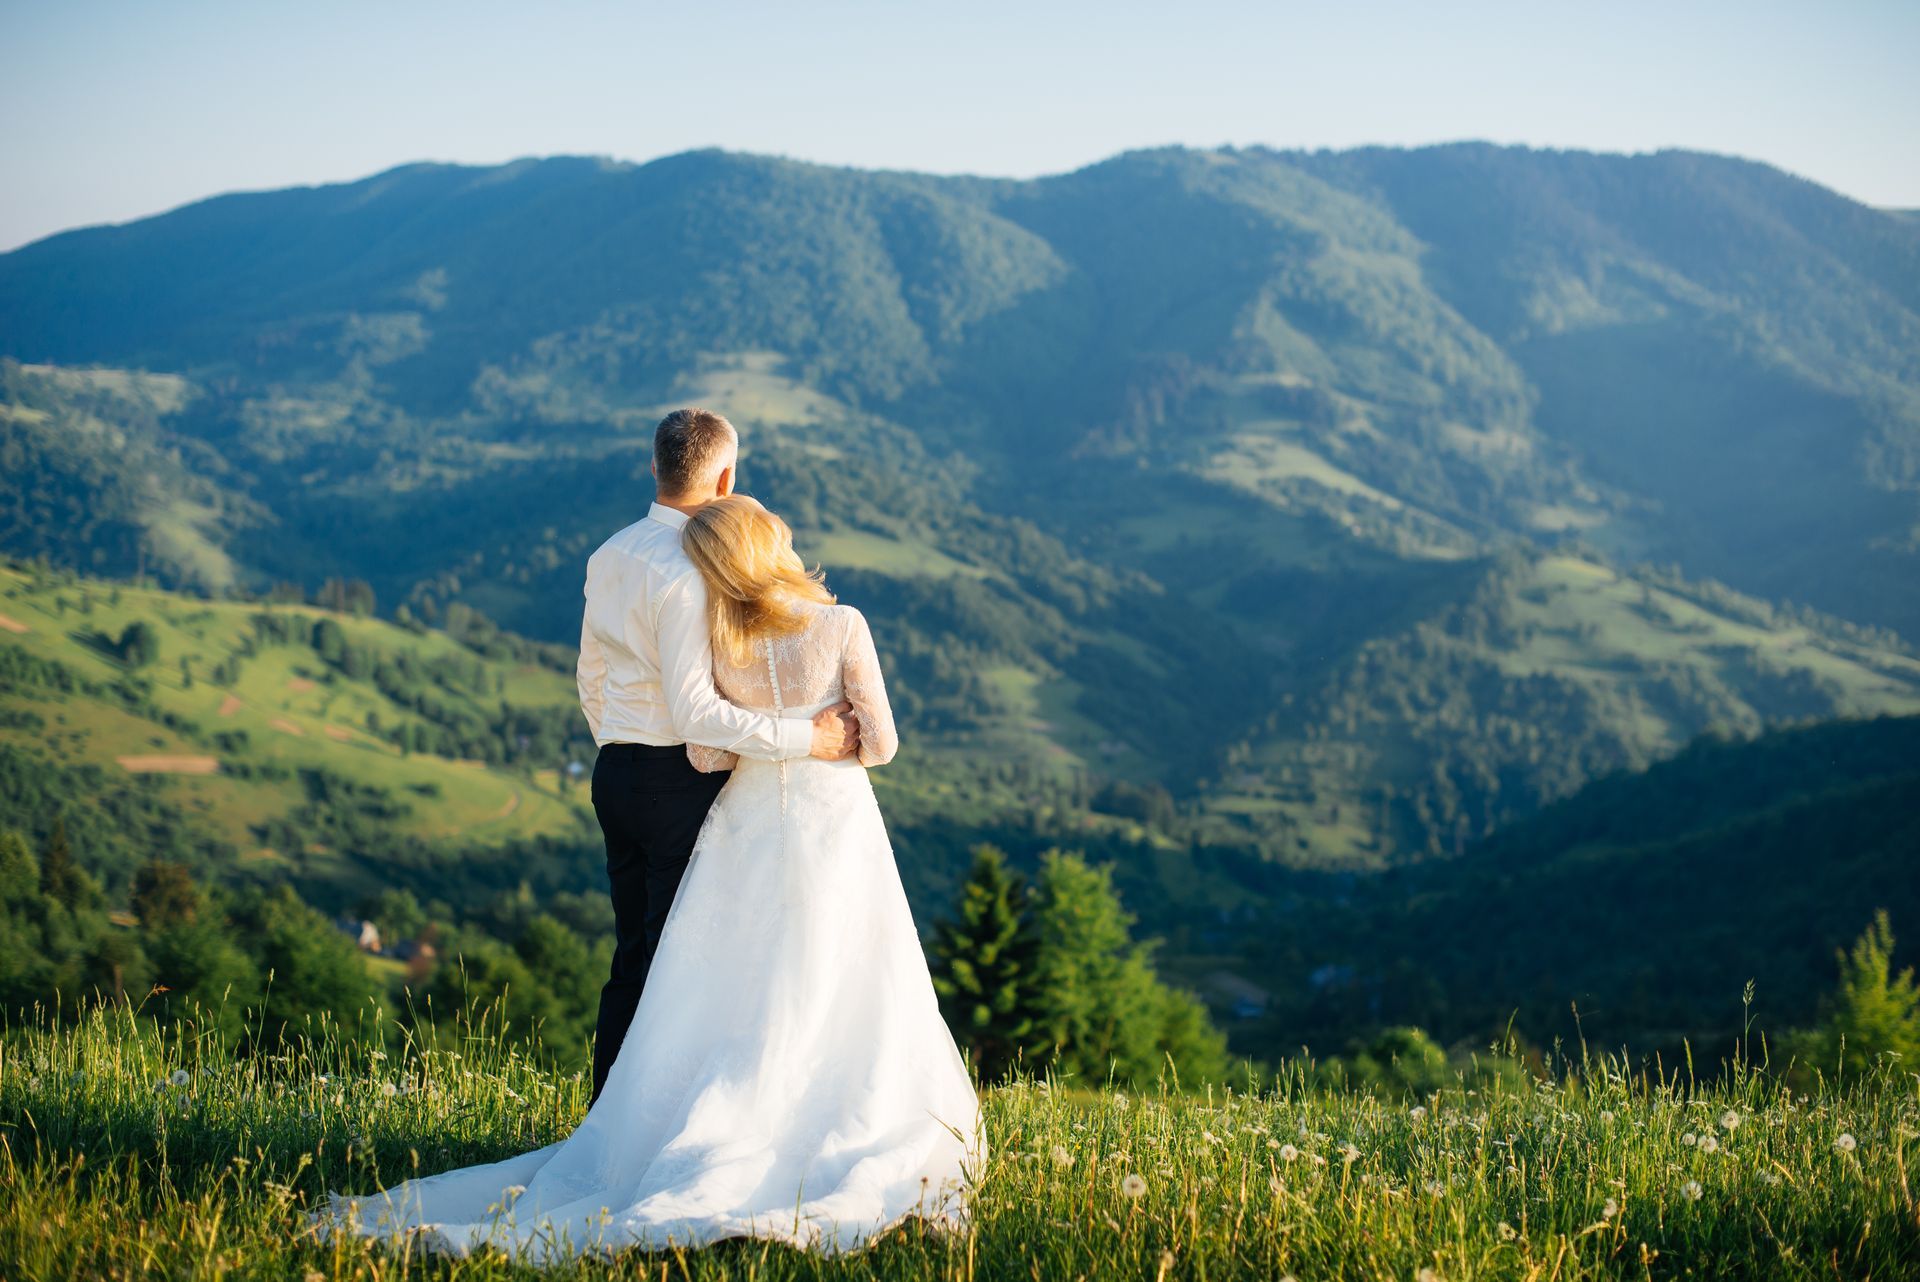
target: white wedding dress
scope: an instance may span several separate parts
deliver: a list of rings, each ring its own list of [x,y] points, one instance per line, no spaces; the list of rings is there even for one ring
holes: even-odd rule
[[[716,686],[735,704],[776,715],[808,716],[847,697],[861,716],[860,761],[739,762],[708,816],[669,914],[642,998],[601,1097],[565,1141],[499,1162],[416,1179],[363,1198],[334,1197],[321,1219],[331,1226],[377,1238],[419,1233],[429,1246],[462,1255],[488,1244],[535,1262],[637,1247],[693,1246],[748,1235],[831,1252],[858,1248],[909,1216],[950,1228],[964,1224],[968,1176],[985,1157],[977,1094],[941,1015],[865,766],[891,759],[897,739],[867,624],[852,608],[820,606],[805,634],[761,643],[748,666],[716,663]],[[734,763],[729,755],[690,747],[695,764],[706,771]]]

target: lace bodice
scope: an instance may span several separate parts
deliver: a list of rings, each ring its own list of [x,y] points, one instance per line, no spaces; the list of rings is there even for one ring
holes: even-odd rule
[[[714,669],[715,685],[725,699],[743,708],[772,715],[799,716],[845,700],[852,704],[860,726],[859,764],[871,768],[892,760],[899,742],[872,636],[864,616],[848,605],[819,606],[805,632],[756,641],[750,660],[742,665],[716,654]],[[687,752],[693,765],[704,773],[731,769],[739,763],[736,754],[689,743]]]

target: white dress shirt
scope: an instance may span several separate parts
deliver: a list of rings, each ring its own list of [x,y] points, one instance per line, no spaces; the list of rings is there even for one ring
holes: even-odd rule
[[[806,757],[811,749],[812,725],[808,719],[774,717],[741,709],[722,698],[714,686],[706,585],[681,546],[681,531],[689,518],[677,510],[654,502],[645,518],[611,536],[588,560],[577,682],[583,708],[597,745],[622,742],[662,746],[691,743],[770,761]]]

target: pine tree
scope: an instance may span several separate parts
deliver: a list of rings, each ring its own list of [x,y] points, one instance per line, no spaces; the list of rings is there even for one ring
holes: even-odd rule
[[[138,669],[153,663],[159,656],[160,649],[158,636],[153,627],[143,620],[135,620],[124,629],[117,643],[120,658],[130,667]]]
[[[1000,1081],[1038,1048],[1033,993],[1036,941],[1026,909],[1027,889],[996,847],[977,846],[955,918],[937,925],[932,949],[934,982],[947,1023],[983,1081]]]
[[[1888,914],[1882,909],[1849,951],[1835,953],[1841,973],[1839,988],[1826,1004],[1825,1021],[1801,1043],[1801,1054],[1816,1070],[1851,1075],[1867,1071],[1880,1055],[1897,1054],[1905,1067],[1920,1063],[1920,994],[1912,967],[1893,975],[1891,961],[1896,946]]]
[[[41,860],[41,893],[71,909],[82,907],[89,891],[85,876],[74,862],[63,817],[55,817]]]

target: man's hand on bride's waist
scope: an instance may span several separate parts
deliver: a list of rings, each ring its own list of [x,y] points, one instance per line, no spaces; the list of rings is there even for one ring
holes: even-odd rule
[[[813,728],[810,756],[817,759],[835,761],[854,756],[859,749],[859,725],[850,703],[843,701],[816,714],[812,719]]]

